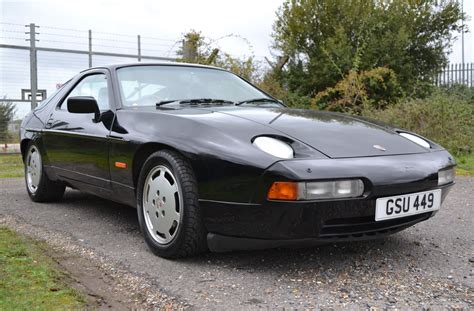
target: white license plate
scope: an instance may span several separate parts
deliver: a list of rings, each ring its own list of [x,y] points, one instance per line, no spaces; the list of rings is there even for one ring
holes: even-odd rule
[[[441,189],[429,191],[409,194],[390,197],[380,198],[376,200],[376,207],[375,220],[378,221],[409,216],[412,215],[434,211],[439,209],[441,205]]]

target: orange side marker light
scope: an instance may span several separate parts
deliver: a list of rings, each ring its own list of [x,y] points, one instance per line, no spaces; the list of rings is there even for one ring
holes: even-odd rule
[[[125,169],[127,168],[127,164],[124,162],[115,162],[115,167],[118,168]]]

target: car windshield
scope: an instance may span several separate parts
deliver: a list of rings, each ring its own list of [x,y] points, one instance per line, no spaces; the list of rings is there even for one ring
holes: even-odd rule
[[[244,80],[229,72],[216,69],[195,67],[189,66],[150,65],[146,66],[138,66],[124,67],[117,70],[118,79],[120,85],[122,101],[125,106],[150,106],[160,102],[173,100],[182,101],[194,99],[215,99],[234,102],[240,102],[257,98],[267,98],[269,97]]]

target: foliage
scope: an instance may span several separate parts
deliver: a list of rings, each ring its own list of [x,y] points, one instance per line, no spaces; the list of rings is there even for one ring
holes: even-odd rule
[[[337,83],[334,87],[330,87],[316,95],[312,101],[313,108],[342,112],[349,112],[359,114],[363,105],[370,105],[375,108],[382,109],[386,107],[391,103],[395,101],[403,94],[393,70],[384,67],[380,67],[371,70],[358,72],[352,71],[342,80]]]
[[[0,142],[4,143],[6,144],[8,140],[8,124],[12,119],[14,115],[15,111],[15,107],[13,103],[9,102],[0,102]]]
[[[258,77],[258,69],[256,64],[254,61],[253,57],[249,57],[244,59],[235,58],[226,53],[217,57],[213,65],[223,68],[232,72],[240,76],[249,81],[255,81]]]
[[[0,227],[0,310],[21,310],[38,309],[45,310],[70,310],[81,309],[85,307],[85,302],[83,297],[79,295],[76,291],[65,284],[63,275],[58,271],[53,268],[54,264],[52,260],[43,254],[38,243],[25,238],[18,235],[9,229]]]
[[[283,101],[286,105],[292,108],[305,109],[311,108],[311,98],[308,96],[303,96],[299,95],[294,92],[290,92],[279,83],[278,78],[278,71],[268,71],[261,79],[256,82],[257,86],[272,96]]]
[[[410,130],[428,138],[440,144],[456,156],[465,155],[474,152],[474,101],[463,99],[460,95],[459,97],[453,96],[448,91],[440,89],[436,91],[429,97],[422,99],[406,99],[397,104],[388,107],[384,110],[378,110],[368,106],[364,106],[364,110],[361,111],[361,115],[369,117]]]
[[[474,153],[470,153],[472,154],[463,155],[456,158],[457,164],[456,174],[459,175],[469,175],[474,176]]]
[[[217,48],[213,47],[212,43],[207,41],[205,37],[199,31],[192,30],[184,35],[185,46],[176,53],[182,57],[178,61],[202,64],[208,65],[212,65],[226,69],[248,80],[253,81],[257,78],[257,73],[258,69],[253,57],[248,57],[241,59],[234,57],[227,53],[224,53]]]
[[[352,72],[367,71],[377,67],[387,67],[395,72],[403,89],[408,95],[420,90],[420,86],[424,87],[429,80],[447,61],[446,52],[451,46],[454,31],[460,31],[462,15],[458,1],[452,0],[354,0],[343,1],[322,0],[286,0],[277,13],[277,19],[274,25],[274,48],[291,57],[280,80],[290,91],[302,95],[311,96],[332,86]]]
[[[455,85],[445,86],[441,87],[441,90],[445,92],[446,94],[447,95],[453,98],[460,100],[464,100],[474,104],[474,87],[470,87],[465,85],[459,84],[453,84]]]

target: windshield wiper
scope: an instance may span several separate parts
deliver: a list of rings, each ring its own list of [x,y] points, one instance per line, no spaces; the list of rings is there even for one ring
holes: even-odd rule
[[[179,104],[206,104],[210,103],[215,104],[235,104],[233,101],[220,99],[204,98],[199,98],[197,99],[187,99],[181,100],[177,99],[173,100],[167,100],[161,101],[157,103],[156,104],[157,107],[168,104],[176,102],[179,102]]]
[[[278,101],[274,99],[268,98],[253,98],[255,99],[250,99],[241,101],[236,103],[235,105],[240,105],[249,103],[262,102],[268,102],[277,103],[281,105],[282,104]]]

